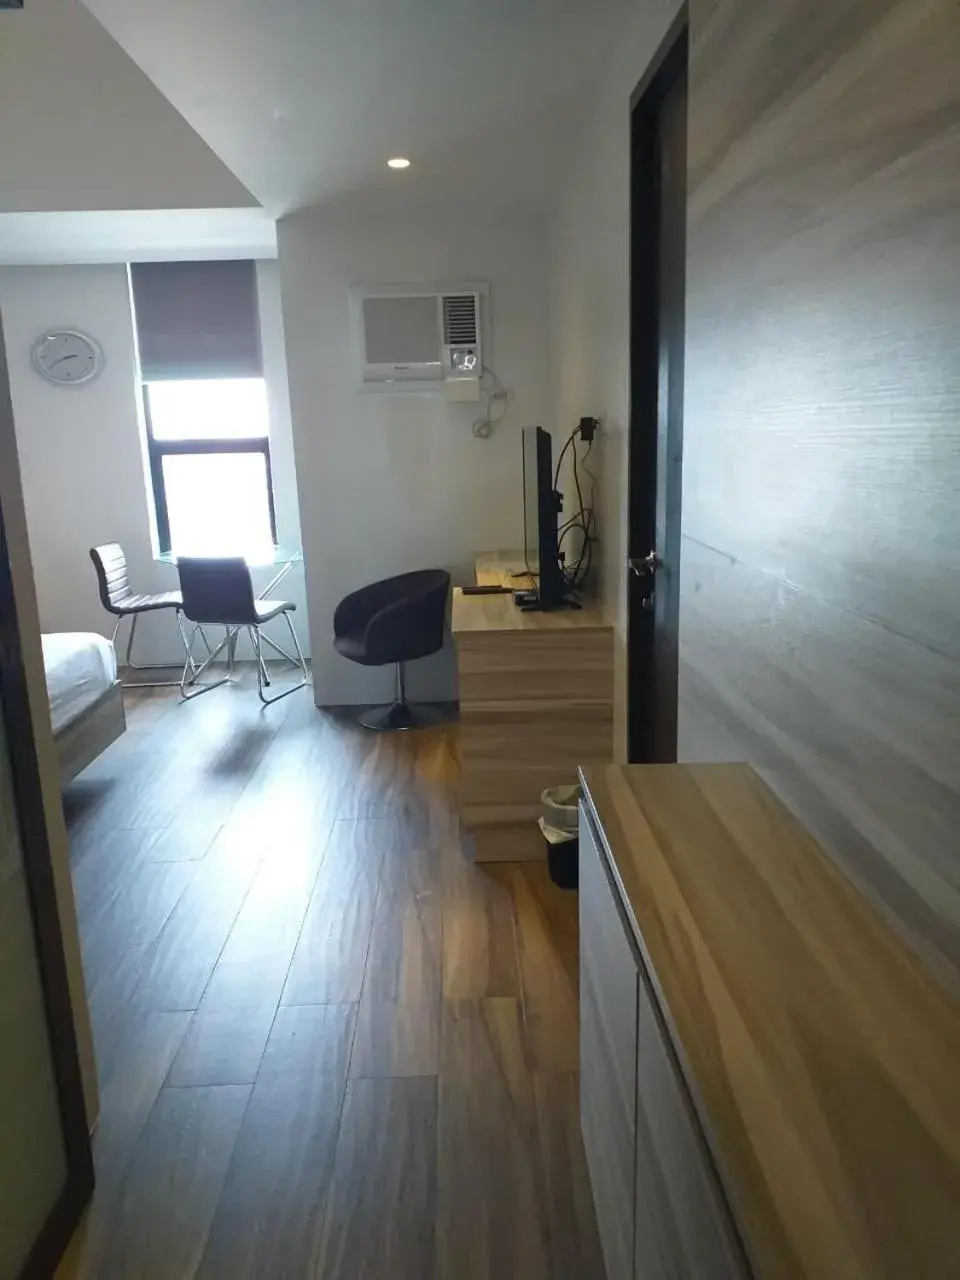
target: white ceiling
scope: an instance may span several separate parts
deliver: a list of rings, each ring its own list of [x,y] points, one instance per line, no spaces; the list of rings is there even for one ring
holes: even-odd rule
[[[446,200],[526,213],[546,210],[562,176],[571,138],[589,105],[622,24],[638,0],[84,0],[91,11],[254,196],[276,216],[308,205],[361,199],[367,209],[381,196],[419,203]],[[384,161],[395,154],[410,156],[414,166],[403,174],[388,173]]]
[[[0,11],[0,263],[20,264],[119,261],[156,256],[275,255],[275,225],[254,198],[97,21],[74,0],[27,0],[25,10]]]
[[[75,0],[27,0],[24,10],[0,11],[0,212],[242,208],[258,203],[107,33]]]

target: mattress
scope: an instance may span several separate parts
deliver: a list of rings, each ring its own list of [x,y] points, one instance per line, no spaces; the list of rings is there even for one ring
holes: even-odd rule
[[[109,690],[117,679],[116,655],[112,644],[97,634],[58,633],[42,635],[42,648],[53,730],[55,734],[70,725]]]

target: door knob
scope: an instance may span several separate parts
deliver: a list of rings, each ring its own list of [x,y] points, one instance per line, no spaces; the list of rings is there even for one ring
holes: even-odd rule
[[[652,576],[663,566],[663,560],[656,551],[652,551],[642,558],[627,557],[627,568],[638,577],[645,578]]]

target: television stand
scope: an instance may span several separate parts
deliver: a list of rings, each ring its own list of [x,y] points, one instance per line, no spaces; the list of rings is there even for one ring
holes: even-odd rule
[[[460,719],[458,740],[460,760],[459,812],[465,851],[479,862],[546,858],[546,844],[537,824],[541,810],[540,795],[544,788],[576,783],[578,766],[609,763],[613,757],[614,691],[613,687],[614,629],[599,605],[588,597],[582,602],[564,601],[556,608],[530,609],[516,603],[514,594],[465,595],[458,587],[453,598],[452,629],[456,646]],[[529,575],[513,579],[524,568],[524,552],[477,553],[473,571],[478,586],[512,585],[534,593],[538,583]]]

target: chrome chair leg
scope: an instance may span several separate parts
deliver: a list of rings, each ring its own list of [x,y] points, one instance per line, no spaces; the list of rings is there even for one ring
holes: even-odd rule
[[[268,645],[283,658],[292,665],[299,665],[298,659],[281,646],[271,637],[264,632],[261,637],[263,642]]]
[[[309,674],[304,656],[289,613],[285,613],[284,615],[293,642],[297,657],[298,664],[303,674],[305,684],[308,679]]]
[[[251,625],[247,629],[254,651],[259,668],[259,677],[262,681],[262,686],[270,687],[270,679],[261,650],[257,642],[257,628]],[[266,638],[261,636],[262,639]]]
[[[132,649],[140,614],[135,612],[131,614],[123,614],[119,616],[110,640],[116,647],[116,639],[122,622],[128,615],[131,619],[131,625],[125,652],[125,667],[137,671],[177,669],[178,664],[159,664],[147,665],[137,664],[132,661]],[[144,689],[178,687],[179,682],[175,680],[161,681],[122,682],[122,688],[127,689]],[[179,620],[179,610],[177,612]]]
[[[193,651],[197,635],[201,631],[200,624],[194,624],[187,646],[187,655],[179,685],[182,700],[189,700],[230,682],[228,675],[206,684],[198,685],[197,681],[220,653],[235,639],[237,628],[226,627],[224,638],[198,667],[193,659]]]
[[[182,613],[178,608],[177,613],[177,622],[185,654],[186,663],[190,666],[191,672],[195,672],[196,668],[196,664],[192,656],[192,649],[189,642]],[[207,646],[209,654],[209,643]]]
[[[258,692],[261,702],[265,705],[270,705],[304,687],[308,683],[309,675],[299,642],[289,614],[284,612],[283,616],[286,620],[297,656],[297,661],[290,661],[301,670],[301,679],[294,685],[271,697],[267,697],[264,692],[265,683],[269,687],[269,680],[266,676],[266,669],[262,652],[262,642],[268,638],[263,635],[259,626],[252,628],[257,659],[258,673]],[[273,647],[279,650],[279,646],[272,644]]]
[[[133,613],[127,642],[125,658],[127,667],[131,667],[132,663],[132,648],[137,626],[139,619],[139,614]]]
[[[177,608],[177,620],[184,651],[191,668],[192,672],[196,673],[196,661],[193,657],[185,626],[182,610]],[[194,624],[194,635],[199,634],[203,642],[209,657],[213,652],[210,643],[201,624]]]

